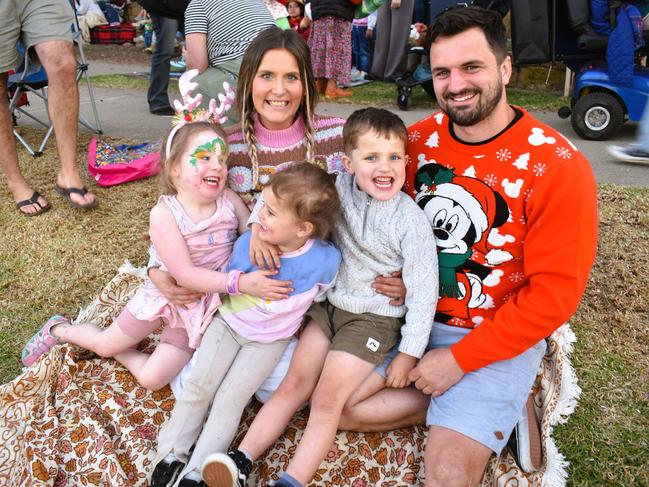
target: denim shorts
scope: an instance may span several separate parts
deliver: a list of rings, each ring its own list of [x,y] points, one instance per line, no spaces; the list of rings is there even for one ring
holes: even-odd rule
[[[427,426],[440,426],[460,433],[488,447],[497,454],[503,449],[516,423],[521,419],[524,406],[530,393],[546,349],[546,340],[541,340],[531,348],[512,359],[499,361],[464,375],[462,379],[440,396],[431,399],[428,409],[426,421]],[[432,327],[428,349],[447,348],[462,339],[470,330],[435,322]],[[383,363],[374,370],[385,378],[387,367],[398,352],[398,344]]]

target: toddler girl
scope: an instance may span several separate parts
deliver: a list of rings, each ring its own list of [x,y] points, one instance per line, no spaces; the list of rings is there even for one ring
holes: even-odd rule
[[[288,284],[269,279],[269,272],[260,271],[244,275],[224,273],[238,234],[244,231],[249,212],[242,200],[233,192],[226,188],[228,151],[225,133],[216,123],[232,103],[232,94],[222,98],[218,109],[213,99],[208,111],[196,109],[201,97],[192,98],[189,93],[196,85],[188,80],[197,73],[189,71],[179,83],[185,104],[176,103],[176,107],[182,109],[182,118],[169,134],[161,160],[161,177],[163,193],[150,216],[151,260],[169,271],[178,283],[205,293],[201,299],[185,307],[176,306],[168,300],[148,280],[137,292],[114,322],[104,330],[91,323],[73,325],[68,318],[53,316],[28,343],[23,351],[23,363],[28,366],[59,342],[71,343],[93,351],[103,357],[113,357],[131,371],[141,385],[154,390],[165,386],[190,359],[220,302],[219,293],[231,292],[233,279],[239,285],[234,288],[252,295],[269,299],[281,299]],[[164,323],[159,345],[151,355],[137,351],[134,346]]]
[[[177,398],[169,422],[160,430],[157,457],[150,485],[154,487],[173,485],[175,480],[185,486],[202,485],[200,467],[212,452],[225,452],[235,435],[243,410],[251,397],[279,361],[291,338],[301,325],[303,316],[314,299],[324,298],[324,293],[333,283],[340,261],[340,252],[326,240],[340,211],[340,205],[335,186],[325,171],[309,163],[300,163],[275,174],[263,191],[264,204],[259,213],[259,239],[271,245],[277,245],[281,251],[281,266],[277,278],[292,281],[293,288],[288,299],[270,302],[236,290],[236,276],[255,268],[250,259],[250,231],[237,240],[228,268],[233,278],[234,291],[225,297],[193,360],[193,368],[185,386]],[[214,479],[205,478],[208,484]]]

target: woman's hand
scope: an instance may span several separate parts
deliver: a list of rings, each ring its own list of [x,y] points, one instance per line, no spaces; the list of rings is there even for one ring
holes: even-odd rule
[[[287,298],[292,290],[292,281],[280,281],[268,277],[274,275],[279,271],[273,270],[260,270],[251,273],[241,274],[239,278],[239,291],[243,293],[259,297],[266,300],[279,300]]]
[[[252,224],[251,228],[250,251],[250,261],[257,267],[268,270],[275,270],[280,268],[280,258],[281,252],[277,246],[262,241],[258,236],[259,224]]]
[[[391,0],[390,8],[392,9],[396,9],[400,8],[401,4],[401,0]]]
[[[401,388],[408,386],[412,383],[408,376],[409,372],[417,365],[417,358],[404,353],[399,352],[389,365],[387,368],[386,387]]]
[[[194,302],[202,298],[203,293],[197,292],[190,289],[179,286],[171,274],[158,268],[150,268],[148,274],[150,279],[159,291],[173,304],[177,306],[185,306]]]
[[[406,291],[407,291],[401,275],[401,271],[396,271],[387,276],[377,276],[371,286],[379,293],[391,298],[388,304],[395,306],[399,306],[403,305],[405,301]]]

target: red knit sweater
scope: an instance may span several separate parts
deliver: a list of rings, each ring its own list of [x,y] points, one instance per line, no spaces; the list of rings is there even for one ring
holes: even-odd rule
[[[495,139],[479,144],[464,144],[452,136],[447,116],[440,111],[410,127],[408,152],[410,157],[405,188],[424,209],[435,230],[440,266],[440,295],[436,319],[450,325],[472,328],[471,332],[450,348],[460,367],[466,372],[518,355],[552,333],[574,313],[584,290],[596,251],[597,229],[596,185],[589,163],[571,142],[521,109],[515,108],[523,115]]]

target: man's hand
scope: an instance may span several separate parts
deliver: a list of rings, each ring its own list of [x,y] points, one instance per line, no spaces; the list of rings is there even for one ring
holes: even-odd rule
[[[148,272],[149,278],[160,292],[173,304],[177,306],[186,306],[202,298],[203,293],[179,286],[171,274],[158,268],[151,268]]]
[[[388,304],[395,306],[400,306],[404,304],[406,293],[406,288],[401,275],[401,271],[396,271],[387,276],[377,276],[371,286],[379,293],[391,298]]]
[[[425,354],[414,369],[409,374],[409,379],[414,382],[416,387],[424,393],[436,397],[442,394],[461,379],[464,373],[456,361],[450,349],[446,348],[434,349]]]
[[[399,9],[401,5],[401,0],[392,0],[390,6],[391,9]]]
[[[417,362],[417,358],[404,353],[399,352],[389,365],[387,369],[386,386],[394,388],[402,388],[410,385],[412,381],[408,377],[409,372],[414,368]]]

